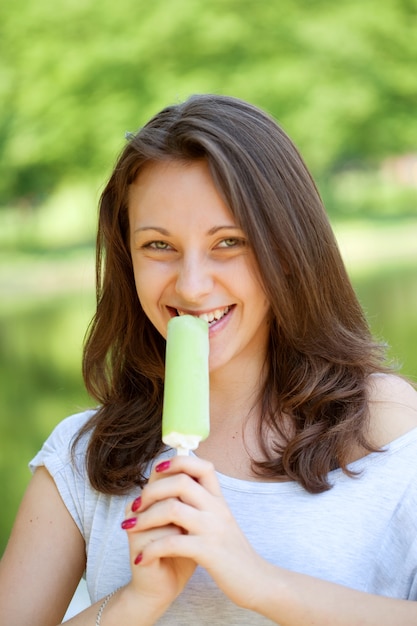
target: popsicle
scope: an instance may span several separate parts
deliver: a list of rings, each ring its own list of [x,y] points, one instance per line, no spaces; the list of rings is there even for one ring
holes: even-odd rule
[[[209,368],[208,364],[209,348],[208,323],[202,319],[189,315],[183,315],[172,318],[168,323],[165,368],[165,378],[162,423],[162,438],[164,443],[177,450],[177,454],[185,455],[198,447],[199,443],[209,435],[210,424],[209,415]]]

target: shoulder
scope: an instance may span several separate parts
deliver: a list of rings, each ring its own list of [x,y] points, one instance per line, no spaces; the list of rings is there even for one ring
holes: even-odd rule
[[[400,376],[388,374],[377,374],[370,376],[368,390],[369,424],[369,433],[372,443],[380,448],[417,427],[417,392],[412,384]]]
[[[32,473],[37,466],[45,464],[45,460],[52,457],[64,464],[69,461],[72,444],[82,427],[93,417],[95,410],[90,410],[75,414],[64,419],[56,426],[43,444],[42,448],[32,460],[29,465],[32,471]],[[77,454],[84,456],[87,443],[87,437],[84,437],[77,449]]]
[[[51,437],[59,438],[68,444],[79,432],[95,414],[97,410],[86,410],[86,411],[74,414],[64,419],[55,427],[50,436]]]

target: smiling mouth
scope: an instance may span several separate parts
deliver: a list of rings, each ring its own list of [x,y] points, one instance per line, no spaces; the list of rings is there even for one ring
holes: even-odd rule
[[[213,325],[221,319],[231,311],[231,306],[226,306],[226,307],[213,310],[209,312],[200,314],[198,315],[194,315],[194,317],[197,317],[207,322],[209,326]],[[178,316],[189,315],[193,313],[187,312],[177,309],[176,310]]]

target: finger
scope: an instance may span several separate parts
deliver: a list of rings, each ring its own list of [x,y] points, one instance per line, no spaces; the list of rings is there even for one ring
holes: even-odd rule
[[[138,555],[142,555],[142,554],[146,547],[153,543],[162,539],[165,537],[178,535],[182,534],[182,530],[176,526],[172,525],[168,525],[166,526],[153,528],[145,532],[129,532],[128,535],[130,551],[130,559],[133,564],[137,564]]]
[[[221,495],[221,489],[215,471],[213,464],[207,461],[194,456],[176,456],[158,463],[154,466],[150,479],[150,483],[169,475],[184,473],[191,477],[213,495]]]
[[[133,532],[142,533],[149,531],[152,529],[174,526],[179,529],[181,534],[201,534],[208,533],[210,529],[210,521],[212,514],[198,509],[183,502],[177,498],[168,498],[155,503],[140,514],[136,520]]]
[[[141,506],[138,513],[141,514],[156,503],[165,500],[176,499],[188,505],[200,510],[208,510],[214,507],[216,500],[223,499],[221,494],[214,496],[198,482],[195,479],[184,473],[166,475],[163,480],[157,480],[146,486],[142,493]]]
[[[132,500],[130,500],[127,504],[125,508],[125,517],[127,518],[132,517],[132,516],[137,514],[137,513],[141,507],[142,501],[142,493],[139,493],[137,497]]]
[[[197,540],[192,536],[181,534],[164,535],[154,541],[147,544],[140,553],[140,559],[134,564],[137,565],[145,566],[158,559],[165,558],[186,558],[198,563],[199,557],[199,545]]]

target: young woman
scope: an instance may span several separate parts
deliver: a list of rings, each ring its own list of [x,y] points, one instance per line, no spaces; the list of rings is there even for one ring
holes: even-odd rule
[[[84,571],[93,605],[68,623],[75,626],[213,625],[350,626],[413,626],[417,621],[417,395],[412,386],[385,368],[382,348],[374,342],[350,283],[314,183],[294,145],[269,116],[245,102],[228,97],[202,95],[163,110],[127,142],[101,199],[97,252],[97,310],[85,347],[83,369],[87,388],[100,408],[67,418],[54,431],[31,464],[35,473],[21,506],[0,570],[0,618],[7,626],[54,626],[59,623]],[[160,442],[166,328],[170,318],[183,313],[201,317],[209,323],[211,434],[191,457],[177,457]]]

